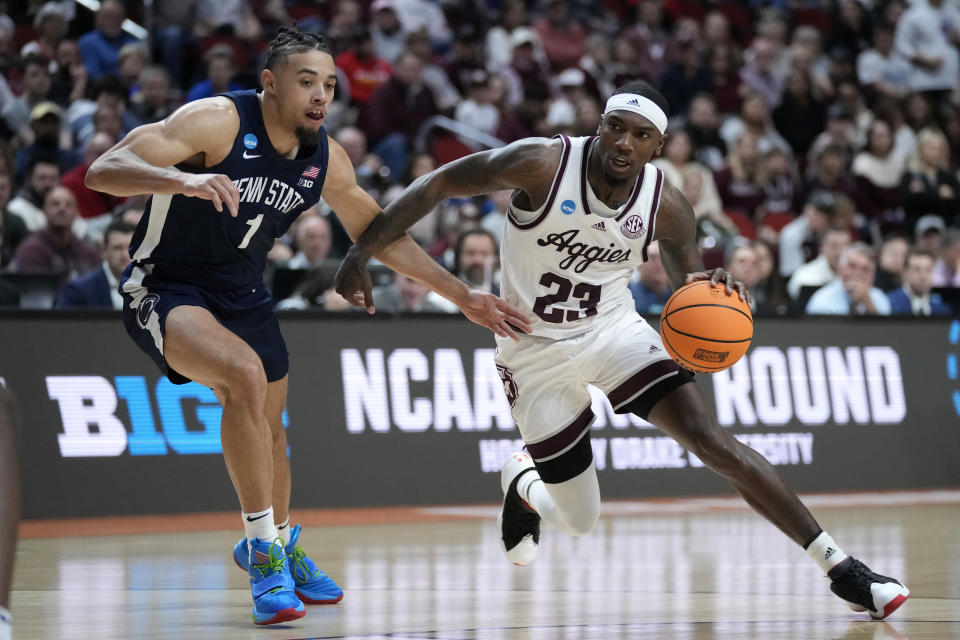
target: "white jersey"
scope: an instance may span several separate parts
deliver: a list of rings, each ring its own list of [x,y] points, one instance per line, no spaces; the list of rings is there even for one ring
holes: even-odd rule
[[[511,203],[501,245],[501,296],[531,317],[531,335],[556,339],[571,337],[589,330],[601,320],[620,313],[635,313],[635,305],[628,287],[633,270],[646,260],[649,245],[653,238],[664,173],[650,163],[645,165],[627,202],[618,211],[607,210],[592,192],[587,180],[587,159],[596,137],[570,138],[561,135],[563,146],[561,161],[545,203],[535,211],[522,211]]]

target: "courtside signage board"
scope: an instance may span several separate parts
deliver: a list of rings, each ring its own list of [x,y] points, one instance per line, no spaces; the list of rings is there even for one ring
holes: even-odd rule
[[[284,315],[281,322],[291,356],[290,396],[283,423],[288,427],[295,507],[498,502],[498,471],[505,456],[522,446],[495,362],[492,336],[458,317],[438,316]],[[750,352],[729,371],[695,377],[723,427],[767,457],[798,491],[843,491],[952,486],[960,485],[960,387],[957,358],[960,353],[960,323],[947,320],[863,320],[760,319]],[[23,423],[22,452],[26,517],[41,517],[231,509],[237,504],[220,455],[220,405],[211,391],[197,384],[170,384],[124,334],[118,315],[98,314],[85,317],[33,313],[0,315],[0,374],[19,401]],[[590,388],[596,420],[590,435],[604,496],[622,498],[729,493],[731,489],[691,454],[637,416],[614,414],[602,391]]]

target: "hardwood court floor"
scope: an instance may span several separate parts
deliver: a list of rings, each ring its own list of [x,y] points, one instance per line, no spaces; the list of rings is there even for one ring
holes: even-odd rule
[[[879,572],[901,578],[912,590],[912,598],[885,623],[852,612],[829,592],[827,581],[798,548],[735,499],[609,503],[595,533],[576,541],[546,529],[538,561],[528,568],[512,567],[500,553],[494,521],[495,507],[409,509],[404,519],[395,512],[388,519],[430,521],[305,528],[304,543],[310,555],[345,588],[345,599],[338,605],[309,606],[306,618],[279,627],[257,628],[250,623],[251,602],[246,577],[233,563],[230,552],[239,532],[204,530],[226,521],[190,515],[181,521],[193,532],[26,538],[19,545],[12,603],[17,639],[255,638],[264,639],[348,638],[370,640],[579,640],[640,638],[674,640],[883,640],[960,638],[960,490],[928,493],[806,497],[817,517],[845,548]],[[298,513],[305,523],[326,521],[323,513]],[[23,529],[26,536],[45,535],[42,527],[30,525]],[[74,523],[66,533],[83,532],[84,523]],[[138,520],[130,519],[127,530],[136,530]]]

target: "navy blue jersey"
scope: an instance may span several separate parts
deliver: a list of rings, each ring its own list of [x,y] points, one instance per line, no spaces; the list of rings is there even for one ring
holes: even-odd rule
[[[240,128],[230,153],[217,165],[201,168],[177,167],[184,172],[224,174],[230,178],[240,193],[238,217],[231,217],[225,205],[219,213],[211,201],[182,195],[153,195],[148,202],[145,214],[138,225],[131,244],[130,255],[138,263],[152,266],[151,274],[156,277],[195,284],[213,290],[227,290],[247,286],[254,286],[262,280],[267,255],[277,238],[283,235],[300,213],[317,203],[320,198],[328,162],[328,144],[325,129],[321,128],[320,142],[312,156],[295,160],[282,157],[274,150],[266,131],[256,91],[246,90],[223,94],[235,103],[240,119]]]

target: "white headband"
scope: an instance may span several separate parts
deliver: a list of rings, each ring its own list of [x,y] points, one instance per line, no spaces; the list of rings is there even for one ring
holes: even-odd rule
[[[662,135],[667,129],[668,119],[663,110],[653,101],[643,96],[627,93],[612,95],[607,101],[604,114],[617,110],[623,110],[635,113],[644,117],[656,126]]]

